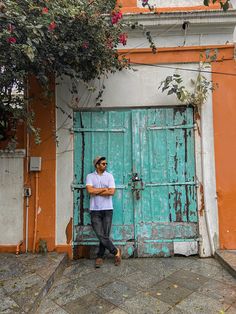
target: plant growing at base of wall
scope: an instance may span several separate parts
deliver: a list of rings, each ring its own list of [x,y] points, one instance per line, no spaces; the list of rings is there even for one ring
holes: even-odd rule
[[[127,66],[127,60],[119,58],[117,47],[119,43],[126,45],[127,35],[123,32],[122,15],[118,8],[115,8],[115,0],[104,1],[100,0],[57,0],[53,1],[43,0],[23,0],[19,1],[11,0],[0,0],[0,121],[0,140],[4,140],[10,137],[14,139],[16,127],[19,121],[25,121],[30,132],[37,135],[38,131],[33,125],[33,119],[34,115],[27,106],[28,101],[25,88],[29,75],[35,76],[43,87],[44,91],[48,86],[48,77],[56,75],[60,77],[67,75],[73,78],[88,82],[105,74],[119,70]]]

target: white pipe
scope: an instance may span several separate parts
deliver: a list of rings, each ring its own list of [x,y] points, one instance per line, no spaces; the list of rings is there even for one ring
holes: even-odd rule
[[[29,196],[26,196],[26,250],[25,248],[27,254],[28,251],[28,219],[29,203]]]

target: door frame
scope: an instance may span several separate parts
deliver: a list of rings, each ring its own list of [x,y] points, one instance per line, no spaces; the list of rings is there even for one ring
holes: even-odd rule
[[[199,255],[202,257],[212,256],[219,245],[218,210],[216,195],[215,161],[214,154],[213,118],[212,99],[211,94],[205,103],[201,108],[200,113],[194,113],[195,133],[194,131],[195,153],[195,169],[197,181],[197,199],[198,221],[199,234],[198,249]],[[170,107],[173,108],[179,106],[168,105],[166,106],[146,106],[124,107],[116,108],[118,107],[94,108],[85,108],[77,111],[97,111],[101,110],[104,111],[125,110],[155,108],[166,108]],[[188,243],[177,243],[175,253],[183,253],[189,251]]]

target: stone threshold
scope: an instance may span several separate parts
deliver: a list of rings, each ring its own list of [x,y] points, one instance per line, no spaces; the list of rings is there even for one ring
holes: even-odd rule
[[[236,278],[236,250],[217,250],[215,253],[215,258],[221,263],[223,267],[228,270],[233,277]]]

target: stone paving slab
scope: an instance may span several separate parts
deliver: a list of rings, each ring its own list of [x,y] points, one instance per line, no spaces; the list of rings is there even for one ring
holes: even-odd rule
[[[26,313],[35,312],[38,305],[50,288],[64,266],[67,260],[67,258],[65,254],[50,253],[45,255],[33,254],[24,254],[20,255],[10,254],[2,254],[0,256],[0,313]]]
[[[224,313],[229,307],[229,305],[209,297],[202,294],[197,294],[199,293],[194,292],[175,306],[179,309],[184,313],[189,314],[203,313],[206,314],[217,314]]]
[[[200,287],[206,282],[208,281],[208,278],[199,274],[197,274],[187,270],[180,269],[169,276],[166,278],[170,281],[175,284],[190,290],[193,291],[197,290]]]
[[[171,282],[166,279],[164,280],[163,280],[159,283],[151,288],[149,292],[152,296],[157,298],[166,303],[172,306],[176,305],[192,293],[192,291]]]
[[[126,313],[136,314],[140,313],[145,314],[150,314],[165,313],[172,308],[166,303],[154,297],[153,297],[147,293],[142,293],[127,300],[122,304],[120,306],[122,309],[126,311]]]
[[[100,297],[94,293],[90,293],[75,301],[66,304],[66,309],[69,313],[90,314],[101,314],[106,313],[114,309],[115,309],[115,305]]]
[[[226,304],[231,304],[235,302],[236,300],[236,286],[225,284],[216,280],[214,280],[210,279],[210,280],[200,287],[197,292],[198,292],[205,295],[215,299],[221,302],[228,303]]]

